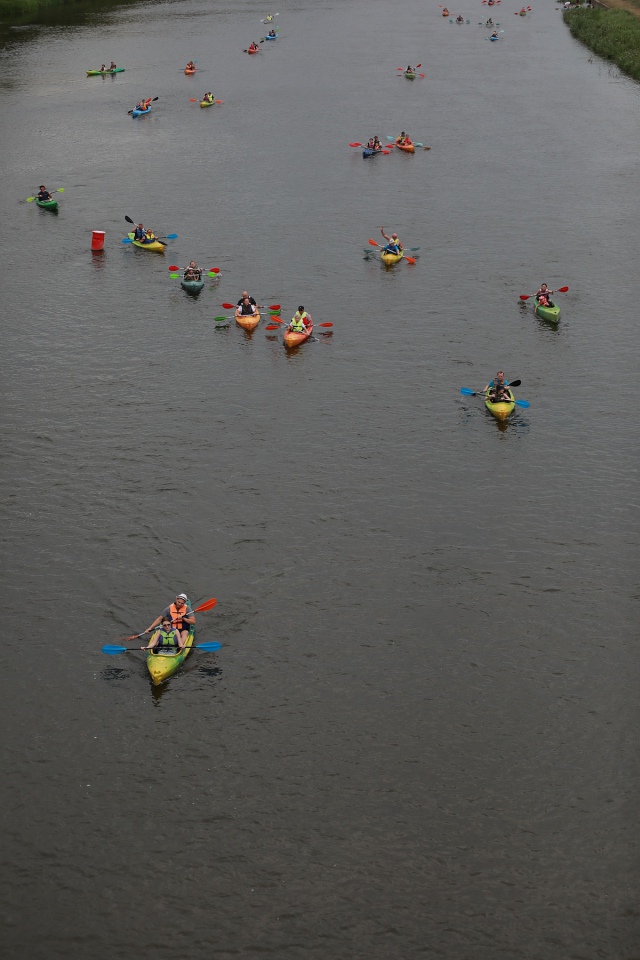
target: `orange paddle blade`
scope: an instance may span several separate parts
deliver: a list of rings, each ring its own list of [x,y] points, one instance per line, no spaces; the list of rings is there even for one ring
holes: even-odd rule
[[[267,330],[276,330],[280,328],[275,324],[269,324],[271,325],[266,325],[264,329]]]
[[[417,261],[415,258],[405,255],[405,260],[410,264],[415,265]]]
[[[217,603],[217,598],[212,598],[207,601],[194,608],[193,612],[203,612],[212,609]]]
[[[380,245],[377,242],[370,238],[368,241],[370,245],[377,247]]]
[[[331,322],[325,322],[318,325],[321,327],[333,327],[333,323]]]

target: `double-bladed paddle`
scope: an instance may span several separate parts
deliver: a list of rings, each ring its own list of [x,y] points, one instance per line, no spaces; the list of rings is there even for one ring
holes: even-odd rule
[[[190,102],[194,103],[198,103],[203,102],[203,101],[196,98],[189,98]],[[207,101],[213,104],[222,104],[223,102],[224,101],[218,99],[211,101]]]
[[[35,195],[30,197],[26,198],[26,202],[31,203],[29,202],[33,202],[36,198]],[[52,192],[55,193],[61,193],[65,191],[65,188],[62,187]]]
[[[115,655],[127,652],[148,649],[145,647],[129,647],[107,644],[102,647],[102,652],[108,655]],[[190,648],[194,648],[206,651],[214,651],[220,649],[222,645],[220,642],[214,641],[205,642],[204,643],[192,644]]]
[[[569,286],[563,286],[558,288],[554,291],[549,291],[550,295],[557,292],[561,292],[563,293],[569,290]],[[519,300],[525,301],[535,296],[536,295],[519,295]]]
[[[183,616],[189,616],[196,613],[205,612],[216,606],[217,602],[217,598],[210,598],[192,609],[187,611]],[[130,635],[120,639],[128,641],[138,639],[150,631],[144,631],[136,635]]]
[[[468,388],[461,388],[460,390],[461,394],[468,396],[479,396],[486,399],[486,395],[484,391],[475,391]],[[530,408],[530,402],[525,400],[515,399],[514,400],[515,405],[524,408]],[[521,385],[521,380],[516,380],[511,382],[507,386],[509,388]],[[508,403],[512,401],[504,401]]]

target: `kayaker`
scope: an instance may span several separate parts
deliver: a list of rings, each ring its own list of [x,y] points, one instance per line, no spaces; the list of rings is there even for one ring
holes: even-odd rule
[[[202,270],[197,266],[196,262],[192,260],[189,264],[189,266],[185,269],[183,279],[187,281],[200,281]]]
[[[156,236],[151,228],[149,228],[145,231],[145,235],[142,243],[152,243],[156,240]]]
[[[45,185],[40,185],[38,194],[37,195],[37,199],[41,202],[46,202],[52,200],[52,196],[50,192],[46,190]]]
[[[265,22],[269,22],[273,21],[274,18],[273,15],[268,15],[265,19],[264,23]]]
[[[258,44],[254,42],[253,41],[249,48],[249,51],[253,52],[257,50],[258,50]]]
[[[300,305],[296,313],[292,319],[287,329],[292,332],[303,333],[307,330],[310,325],[309,321],[309,317],[305,310],[304,306]]]
[[[487,392],[491,388],[500,387],[504,387],[508,386],[508,381],[506,381],[504,373],[502,371],[498,371],[493,379],[483,388],[483,392]]]
[[[100,70],[100,72],[106,72],[107,69],[105,64],[102,64]]]
[[[400,136],[396,138],[396,143],[403,145],[410,145],[412,142],[403,130]]]
[[[257,309],[255,304],[251,303],[249,298],[245,297],[239,306],[239,311],[240,315],[246,316],[250,316],[256,313]]]
[[[401,253],[403,249],[403,245],[395,232],[390,236],[384,233],[384,228],[380,227],[383,236],[388,242],[383,251],[395,254]]]
[[[250,304],[257,306],[257,303],[255,299],[249,295],[247,291],[243,291],[240,299],[238,301],[236,306],[241,307],[245,299],[249,300]]]
[[[497,30],[494,30],[494,31],[491,36],[491,39],[499,39],[499,36]]]
[[[135,227],[133,240],[134,239],[140,242],[144,242],[146,233],[143,223],[140,223]]]
[[[203,102],[213,103],[214,102],[213,93],[209,92],[205,94],[203,98]]]
[[[187,65],[185,69],[190,70],[196,70],[196,66],[194,62],[191,59]]]
[[[414,68],[409,65],[406,69],[406,71],[404,72],[411,73],[415,73]]]
[[[489,393],[488,396],[489,401],[493,403],[500,402],[511,402],[511,397],[510,392],[504,383],[496,383]]]
[[[140,649],[145,650],[150,650],[157,651],[158,649],[167,650],[181,650],[185,647],[180,634],[173,626],[170,615],[166,617],[162,616],[161,627],[154,633],[147,646]]]
[[[373,145],[375,150],[382,150],[382,145],[380,140],[378,136],[373,137]]]
[[[457,16],[456,21],[458,23],[464,23],[464,17],[463,17],[460,15]]]
[[[195,624],[195,615],[187,608],[187,594],[181,593],[176,597],[175,602],[169,605],[153,622],[145,632],[149,633],[153,630],[163,621],[168,619],[179,634],[181,642],[180,645],[182,647],[188,636],[190,627]]]
[[[494,23],[491,17],[486,21],[486,27],[493,27],[494,25]]]
[[[110,71],[113,71],[117,69],[117,66],[115,62],[113,60],[109,68]]]
[[[542,283],[539,289],[536,293],[535,296],[539,301],[541,297],[545,297],[547,301],[554,292],[553,290],[549,290],[546,283]]]
[[[276,34],[275,29],[272,28],[269,32],[268,36],[275,38],[276,36]]]

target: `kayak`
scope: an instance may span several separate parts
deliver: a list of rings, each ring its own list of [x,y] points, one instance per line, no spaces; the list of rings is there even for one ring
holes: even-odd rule
[[[146,110],[139,110],[134,108],[132,111],[132,117],[135,118],[148,113],[151,112],[151,106],[150,104]]]
[[[128,234],[128,238],[132,240],[134,246],[150,252],[159,252],[164,253],[165,249],[165,244],[158,240],[155,240],[149,243],[145,243],[134,239],[134,233],[132,232]]]
[[[181,279],[181,285],[185,291],[192,293],[197,293],[201,291],[204,286],[204,280],[189,280]]]
[[[278,35],[274,36],[266,35],[264,39],[267,41],[273,41],[279,38],[276,36]]]
[[[51,199],[47,201],[42,201],[36,198],[36,204],[44,209],[53,211],[57,211],[58,207],[58,201],[55,199]]]
[[[259,52],[259,48],[257,47],[254,49],[249,48],[246,52],[250,55],[255,54],[258,52]]]
[[[116,68],[113,70],[107,70],[103,71],[99,70],[87,70],[86,72],[87,76],[94,76],[99,75],[103,76],[108,75],[113,75],[121,72],[125,72],[125,68]]]
[[[488,398],[491,390],[488,390],[485,396],[485,404],[487,408],[497,419],[502,420],[504,419],[512,413],[515,407],[515,400],[512,392],[509,388],[509,394],[511,398],[511,401],[500,401],[493,404]]]
[[[382,153],[382,149],[373,149],[368,147],[364,147],[362,155],[364,159],[365,159],[370,157]]]
[[[404,251],[402,251],[398,254],[396,254],[383,250],[381,252],[381,258],[385,265],[389,266],[397,264],[404,256]]]
[[[488,38],[488,39],[493,42],[498,40],[501,38],[492,36]]]
[[[404,74],[405,78],[413,80],[417,78],[417,73],[415,72],[404,71]]]
[[[560,318],[560,308],[551,301],[549,306],[540,306],[538,299],[534,297],[534,314],[544,320],[554,323],[558,323]]]
[[[416,151],[413,143],[409,143],[401,144],[396,141],[396,147],[399,149],[412,154]]]
[[[148,670],[154,685],[159,685],[169,677],[175,673],[186,658],[191,650],[193,645],[195,633],[195,625],[191,625],[184,649],[178,652],[154,653],[148,653],[146,657],[146,662]]]
[[[239,310],[236,310],[235,315],[235,319],[239,326],[240,326],[245,330],[249,332],[253,331],[258,325],[260,321],[260,315],[259,311],[252,315],[244,315],[240,314]]]
[[[186,68],[185,67],[184,73],[187,75],[191,75],[195,74],[197,68],[190,69]]]
[[[284,346],[289,349],[293,349],[296,348],[308,340],[311,336],[313,329],[313,322],[311,317],[308,313],[307,315],[310,325],[305,332],[293,332],[286,329],[284,333]]]
[[[203,108],[209,107],[214,105],[215,101],[211,101],[204,100],[200,101],[200,107]]]

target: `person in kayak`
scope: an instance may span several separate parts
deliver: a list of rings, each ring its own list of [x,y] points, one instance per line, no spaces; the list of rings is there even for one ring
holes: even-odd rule
[[[277,36],[276,33],[275,29],[272,28],[269,32],[268,36],[275,38]]]
[[[45,202],[50,201],[53,199],[51,194],[44,185],[40,185],[38,194],[36,195],[38,200],[41,202]]]
[[[392,254],[400,254],[403,250],[403,246],[396,232],[392,233],[391,236],[384,233],[384,228],[381,226],[381,232],[384,238],[388,241],[387,245],[383,249],[384,251]]]
[[[462,15],[457,15],[459,16],[456,19],[456,23],[464,23],[464,17],[460,16]]]
[[[254,52],[258,50],[259,48],[257,43],[253,42],[252,43],[249,48],[249,52]]]
[[[174,653],[185,648],[180,633],[172,626],[171,617],[162,617],[160,629],[156,630],[147,646],[140,649],[155,652],[164,651],[170,651]]]
[[[185,69],[187,70],[191,70],[195,71],[196,70],[196,66],[194,62],[190,60],[187,65]]]
[[[396,138],[396,143],[400,145],[410,145],[412,142],[410,138],[406,134],[403,130],[400,136]]]
[[[274,19],[273,15],[268,15],[265,19],[264,23],[265,22],[270,22],[274,20]]]
[[[382,150],[382,144],[378,136],[376,135],[373,139],[373,146],[375,150]]]
[[[413,73],[415,72],[414,68],[409,65],[407,67],[405,72],[408,73]]]
[[[133,239],[134,239],[140,242],[144,242],[146,233],[143,223],[139,223],[134,230],[134,234]]]
[[[145,235],[142,242],[147,244],[152,243],[156,240],[156,236],[151,228],[149,228],[145,231]]]
[[[153,99],[151,98],[141,100],[137,103],[135,109],[136,111],[145,112],[148,110]]]
[[[249,300],[250,304],[257,306],[257,303],[255,299],[249,295],[247,291],[243,291],[240,299],[238,301],[236,306],[241,307],[245,299]]]
[[[498,371],[493,379],[483,388],[483,392],[485,393],[491,389],[500,388],[506,388],[508,385],[508,381],[506,381],[504,373],[502,371]]]
[[[109,68],[110,71],[113,71],[117,69],[117,66],[115,62],[113,60]]]
[[[486,27],[493,27],[494,25],[494,23],[491,17],[486,21]]]
[[[502,402],[511,402],[511,396],[507,386],[503,383],[496,383],[491,389],[487,397],[489,401],[493,403]]]
[[[100,70],[100,72],[106,72],[107,69],[105,64],[102,64]]]
[[[240,315],[245,316],[249,316],[253,315],[257,312],[257,308],[255,304],[251,302],[249,298],[245,297],[242,301],[239,306],[239,311]]]
[[[150,633],[162,622],[168,619],[174,629],[178,632],[180,639],[180,648],[184,646],[191,626],[195,624],[195,615],[187,608],[187,594],[181,593],[176,598],[175,602],[169,605],[153,622],[145,632]]]
[[[213,93],[209,92],[205,94],[203,98],[203,102],[211,103],[215,102],[214,101]]]
[[[287,329],[289,332],[303,333],[307,331],[310,325],[310,319],[303,305],[300,305],[296,313],[292,319]]]
[[[547,301],[547,305],[551,304],[550,298],[554,291],[548,289],[547,283],[542,283],[538,291],[536,292],[535,297],[540,301],[543,296]]]
[[[492,34],[490,39],[495,40],[499,39],[499,36],[497,30],[494,30],[494,31]]]
[[[200,281],[202,270],[197,266],[196,262],[192,260],[189,264],[189,266],[185,269],[183,277],[184,281]]]

